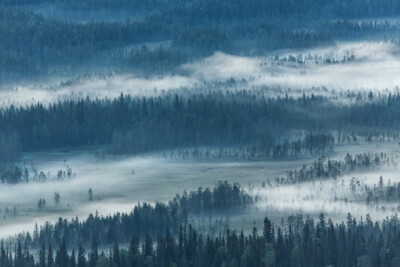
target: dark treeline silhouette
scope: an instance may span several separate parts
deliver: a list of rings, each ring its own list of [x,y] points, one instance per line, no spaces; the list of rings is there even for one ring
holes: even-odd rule
[[[384,184],[383,179],[381,175],[378,185],[375,184],[372,186],[365,185],[364,189],[365,191],[364,195],[367,203],[371,203],[385,202],[383,201],[390,202],[395,202],[400,200],[400,183],[396,183],[391,184],[390,179],[387,184]]]
[[[3,164],[0,167],[0,182],[4,184],[13,184],[35,182],[45,182],[50,180],[57,181],[61,181],[67,179],[73,178],[76,174],[72,173],[72,169],[67,165],[66,170],[58,170],[57,175],[51,176],[51,174],[43,171],[39,171],[31,165],[31,168],[15,165]]]
[[[224,213],[231,207],[244,207],[252,203],[252,198],[242,190],[239,184],[235,183],[232,185],[225,181],[218,181],[212,191],[208,188],[203,190],[201,187],[196,191],[192,191],[188,195],[185,191],[182,196],[178,195],[168,204],[171,206],[180,207],[180,209],[189,213],[196,214],[212,213],[213,212]]]
[[[275,144],[272,148],[271,153],[274,158],[298,157],[303,154],[310,154],[310,155],[323,153],[324,152],[328,152],[328,153],[333,151],[333,145],[335,142],[333,135],[328,133],[315,133],[311,132],[306,134],[304,138],[295,139],[290,141],[286,140],[283,142]]]
[[[170,231],[168,227],[154,238],[147,234],[142,238],[132,234],[128,248],[120,249],[117,241],[106,253],[99,249],[96,239],[92,240],[91,248],[86,251],[82,246],[78,246],[78,257],[74,250],[69,254],[67,247],[67,238],[63,236],[56,250],[52,245],[46,247],[43,243],[36,261],[26,244],[19,241],[13,253],[11,248],[5,248],[3,244],[0,249],[0,260],[3,266],[86,266],[90,267],[101,266],[126,267],[131,266],[283,266],[339,266],[343,267],[362,266],[396,266],[400,264],[399,220],[397,216],[386,219],[380,224],[373,222],[368,214],[364,220],[357,221],[348,213],[346,223],[334,224],[331,219],[327,220],[322,213],[316,223],[313,219],[308,218],[304,220],[301,216],[293,216],[289,217],[285,226],[276,226],[266,216],[262,230],[255,226],[249,235],[228,229],[224,232],[216,236],[205,235],[196,231],[191,225],[180,227],[176,238]]]
[[[400,183],[396,182],[392,183],[389,179],[385,184],[383,177],[384,176],[380,176],[379,181],[372,185],[365,184],[363,181],[358,178],[354,177],[350,180],[350,190],[353,196],[352,201],[362,201],[372,205],[390,203],[397,203],[400,199]],[[396,208],[399,209],[400,205]]]
[[[286,177],[275,178],[275,184],[289,184],[319,180],[330,179],[335,179],[345,174],[357,171],[365,171],[391,165],[395,167],[398,163],[397,159],[390,157],[383,153],[376,153],[374,154],[368,153],[358,154],[353,156],[348,153],[343,160],[332,160],[321,157],[314,161],[314,163],[310,166],[303,165],[302,168],[294,170],[288,170]]]
[[[298,158],[302,156],[319,155],[323,153],[330,154],[333,150],[333,146],[335,142],[333,135],[326,133],[316,133],[310,132],[304,137],[286,139],[282,142],[271,137],[271,144],[268,146],[260,146],[258,145],[248,146],[217,148],[198,148],[175,150],[162,153],[165,158],[187,160],[198,159],[211,160],[227,159],[242,160],[259,160],[271,158],[275,159],[294,158]]]
[[[17,108],[13,106],[4,109],[0,114],[0,129],[17,135],[23,151],[31,151],[75,146],[111,144],[110,151],[116,154],[134,154],[150,151],[190,147],[254,145],[268,154],[271,150],[277,156],[285,156],[287,152],[284,143],[280,146],[282,137],[295,131],[323,133],[320,137],[310,135],[305,144],[311,150],[329,142],[329,132],[333,131],[352,132],[353,136],[369,136],[389,132],[400,126],[400,116],[398,106],[400,95],[383,96],[377,101],[344,106],[331,103],[323,97],[310,96],[278,98],[274,99],[258,97],[248,91],[233,93],[211,92],[207,94],[192,94],[188,96],[181,96],[174,94],[168,94],[158,97],[139,98],[122,95],[114,100],[93,100],[65,101],[45,106],[41,104]]]
[[[131,213],[118,213],[112,216],[107,216],[89,215],[86,220],[80,221],[77,218],[70,221],[64,220],[60,218],[55,224],[47,223],[35,229],[32,235],[26,234],[24,238],[28,245],[34,247],[39,248],[42,243],[49,243],[54,247],[60,243],[62,238],[66,238],[68,247],[80,245],[88,247],[94,238],[99,245],[109,245],[116,241],[123,243],[129,242],[132,235],[143,237],[147,233],[154,238],[158,232],[164,232],[168,225],[173,234],[177,234],[179,230],[179,224],[186,225],[192,216],[199,215],[225,214],[240,211],[252,204],[253,200],[250,196],[241,189],[240,185],[221,181],[216,183],[213,189],[205,188],[198,188],[198,190],[178,195],[172,200],[165,204],[157,202],[154,206],[146,203],[140,203],[136,205]]]

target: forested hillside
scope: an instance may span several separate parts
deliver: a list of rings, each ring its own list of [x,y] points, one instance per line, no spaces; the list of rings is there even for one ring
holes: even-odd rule
[[[256,267],[260,266],[275,267],[400,267],[400,177],[400,0],[0,0],[0,267]]]
[[[143,73],[164,73],[185,62],[205,56],[217,51],[239,54],[261,55],[268,51],[279,49],[312,47],[331,44],[340,39],[350,40],[369,39],[398,34],[398,27],[389,22],[377,25],[374,21],[359,23],[350,19],[394,16],[400,8],[396,1],[368,1],[364,0],[350,1],[339,0],[333,1],[252,1],[208,1],[204,0],[190,1],[141,1],[13,1],[3,0],[0,4],[0,52],[1,80],[8,81],[17,78],[56,76],[68,74],[88,73],[121,72],[135,71]],[[111,12],[108,17],[93,17],[84,23],[56,15],[61,12],[73,14],[77,12]],[[122,9],[126,10],[125,18],[113,11]],[[147,44],[161,42],[156,48],[148,49]],[[52,17],[43,11],[47,6],[51,6]]]
[[[80,245],[77,249],[77,256],[74,248],[69,254],[66,237],[61,239],[57,250],[53,251],[53,246],[43,243],[39,253],[39,258],[35,258],[25,243],[24,248],[21,240],[13,253],[2,244],[0,251],[0,259],[4,266],[225,266],[335,266],[397,266],[400,262],[398,254],[399,244],[397,240],[399,221],[397,216],[387,219],[380,225],[372,221],[371,217],[367,215],[365,221],[358,221],[349,214],[346,223],[334,224],[331,219],[327,220],[322,213],[317,222],[309,218],[304,219],[300,216],[292,216],[287,219],[288,224],[284,227],[273,224],[266,216],[262,230],[254,226],[252,233],[248,235],[228,229],[217,236],[204,235],[195,230],[191,225],[179,227],[178,238],[174,238],[167,226],[164,234],[159,234],[154,238],[147,234],[143,239],[133,235],[127,248],[120,249],[117,241],[105,252],[99,249],[96,239],[94,237],[90,249],[86,250]]]
[[[373,136],[390,134],[399,124],[398,107],[399,95],[382,96],[375,102],[368,101],[347,106],[338,105],[323,97],[310,96],[267,99],[248,93],[229,93],[216,92],[207,94],[195,94],[188,96],[180,96],[176,94],[167,94],[161,97],[139,98],[121,95],[118,99],[110,100],[95,100],[65,101],[45,106],[41,104],[18,108],[12,106],[0,112],[0,128],[9,139],[8,146],[15,146],[14,151],[34,151],[54,148],[73,147],[89,145],[111,145],[110,151],[117,154],[129,153],[133,154],[166,149],[207,146],[254,145],[259,149],[265,150],[267,154],[274,153],[279,156],[281,148],[275,145],[283,145],[280,136],[298,131],[303,132],[328,132],[342,131],[353,136],[359,135],[369,139]],[[308,141],[307,146],[316,147],[326,142],[315,138]]]

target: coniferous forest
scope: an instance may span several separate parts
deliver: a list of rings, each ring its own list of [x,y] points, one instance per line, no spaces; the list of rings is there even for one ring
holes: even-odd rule
[[[217,0],[0,0],[0,267],[221,267],[284,267],[288,266],[383,267],[400,266],[400,101],[400,3],[396,0]]]

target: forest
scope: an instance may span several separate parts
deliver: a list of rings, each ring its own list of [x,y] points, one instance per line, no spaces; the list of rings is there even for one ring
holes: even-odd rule
[[[1,0],[0,5],[0,38],[3,40],[0,45],[0,59],[1,81],[8,82],[20,78],[57,77],[61,75],[85,73],[93,75],[115,72],[125,73],[134,70],[143,73],[167,73],[184,63],[209,55],[216,51],[221,51],[241,55],[245,54],[262,55],[266,52],[279,49],[302,48],[333,44],[335,40],[361,40],[366,38],[371,40],[391,36],[397,36],[399,31],[395,25],[367,21],[360,24],[352,20],[360,18],[387,17],[394,16],[400,9],[396,0],[389,0],[377,2],[363,0],[347,1],[343,0],[327,1],[280,1],[276,0],[264,1],[259,0],[245,1],[208,1],[204,0],[190,1],[177,0],[133,1],[15,1]],[[73,13],[78,12],[89,12],[94,16],[83,23],[74,19]],[[166,41],[170,43],[152,48],[146,44]],[[107,13],[108,20],[95,15],[99,11]],[[125,18],[115,12],[122,9],[127,10]],[[48,16],[45,10],[48,5],[54,16]],[[64,15],[72,14],[70,19]],[[389,40],[398,41],[394,37]]]
[[[286,266],[400,267],[400,179],[398,175],[400,166],[400,4],[398,0],[123,0],[0,0],[0,267],[197,267],[216,266],[231,267]]]
[[[214,92],[214,93],[183,96],[168,94],[164,96],[143,98],[122,95],[114,100],[95,100],[65,101],[45,106],[41,104],[18,108],[12,106],[0,112],[0,128],[8,145],[1,148],[0,155],[6,158],[16,158],[21,151],[31,151],[55,148],[97,145],[110,145],[110,152],[118,154],[135,154],[144,152],[185,147],[244,145],[253,145],[264,151],[266,155],[272,154],[277,157],[286,155],[289,146],[277,137],[297,131],[310,133],[302,146],[312,149],[330,144],[323,138],[313,138],[312,132],[330,135],[334,131],[347,132],[349,136],[362,136],[368,138],[377,135],[385,135],[396,128],[400,124],[398,113],[399,94],[380,96],[378,100],[346,106],[334,104],[324,97],[308,96],[271,99],[260,98],[250,93],[230,93]],[[312,114],[316,112],[321,115],[317,118]],[[7,153],[11,149],[15,155]],[[297,153],[301,147],[297,144]]]
[[[148,234],[142,239],[133,234],[128,248],[120,248],[117,242],[112,245],[107,253],[99,251],[96,239],[94,239],[88,252],[81,246],[69,254],[67,248],[65,236],[60,242],[59,246],[54,252],[51,245],[46,246],[43,242],[39,254],[39,259],[35,260],[25,241],[24,245],[19,241],[13,254],[2,242],[0,253],[0,260],[4,266],[178,266],[327,266],[395,266],[399,264],[398,217],[394,216],[384,221],[381,225],[373,222],[370,216],[366,216],[365,220],[357,221],[349,212],[346,223],[335,224],[322,213],[316,223],[313,219],[297,216],[292,216],[287,219],[288,224],[285,228],[275,225],[265,216],[262,230],[254,226],[250,235],[228,229],[216,237],[199,234],[191,225],[179,227],[178,239],[174,239],[167,225],[165,234],[158,234],[155,240]]]
[[[64,238],[66,248],[72,248],[78,246],[89,247],[95,241],[97,245],[104,247],[117,242],[124,244],[129,242],[131,237],[134,235],[140,238],[147,236],[154,238],[161,233],[165,233],[167,228],[170,235],[177,236],[183,225],[187,226],[194,216],[217,214],[222,212],[227,214],[233,212],[240,212],[244,210],[253,203],[253,198],[242,189],[239,184],[231,184],[226,181],[217,181],[213,189],[207,188],[204,189],[200,187],[196,190],[188,193],[185,190],[182,195],[177,194],[174,198],[167,203],[163,203],[159,202],[154,205],[147,203],[140,203],[136,204],[131,213],[119,213],[104,217],[97,214],[91,214],[84,220],[80,220],[76,217],[70,221],[60,218],[56,223],[52,224],[48,222],[40,227],[36,224],[32,236],[28,233],[19,235],[16,240],[23,240],[25,246],[35,249],[39,249],[42,244],[47,244],[53,247],[57,247]]]

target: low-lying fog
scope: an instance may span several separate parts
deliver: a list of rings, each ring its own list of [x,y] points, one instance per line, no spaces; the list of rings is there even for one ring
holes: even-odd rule
[[[233,226],[239,228],[248,220],[261,222],[264,215],[273,217],[277,220],[288,215],[300,212],[314,214],[324,211],[337,218],[344,219],[348,211],[361,216],[369,212],[377,219],[393,213],[390,209],[383,210],[373,209],[362,204],[332,201],[332,181],[327,181],[320,184],[306,184],[263,189],[260,183],[276,176],[284,176],[287,170],[299,168],[304,164],[310,164],[313,159],[259,161],[255,162],[241,161],[234,162],[220,161],[213,162],[203,161],[186,161],[168,160],[157,154],[137,157],[98,159],[93,152],[81,151],[64,152],[34,153],[23,155],[26,166],[34,165],[38,171],[50,172],[50,176],[69,166],[74,174],[73,178],[62,181],[32,182],[28,184],[8,185],[0,184],[0,197],[1,209],[17,207],[17,218],[0,218],[0,237],[6,237],[22,231],[32,230],[36,221],[40,225],[46,221],[55,222],[59,216],[70,219],[76,216],[82,219],[97,211],[101,216],[120,212],[129,212],[137,202],[168,201],[185,190],[190,191],[200,187],[211,187],[219,180],[226,180],[240,183],[245,190],[260,197],[255,209],[250,210],[251,215],[232,215]],[[391,143],[384,143],[378,146],[373,144],[338,146],[334,158],[343,158],[346,153],[383,152],[390,154],[399,152],[398,146]],[[353,175],[366,182],[377,183],[382,173],[385,180],[397,181],[396,173],[392,171],[375,171],[368,174],[355,174],[344,178],[343,194],[348,194],[348,181]],[[40,198],[44,198],[47,203],[43,210],[39,211],[37,204]],[[57,207],[53,198],[55,192],[60,192],[61,203]],[[94,201],[89,201],[88,191],[90,187],[93,192]]]
[[[139,77],[134,75],[113,76],[105,78],[77,79],[66,81],[61,86],[59,80],[46,85],[33,85],[19,84],[3,86],[0,91],[0,107],[9,106],[10,104],[23,105],[40,102],[49,103],[63,99],[90,98],[113,98],[119,96],[121,92],[133,95],[141,95],[158,94],[163,91],[185,89],[192,90],[201,87],[204,83],[223,82],[231,78],[238,80],[244,79],[248,81],[246,85],[232,86],[232,90],[241,89],[245,86],[249,89],[272,87],[301,89],[312,92],[313,88],[325,87],[329,90],[348,90],[397,91],[400,80],[398,73],[400,66],[400,50],[398,46],[392,43],[374,42],[360,42],[358,43],[339,43],[334,46],[298,51],[276,51],[265,57],[249,58],[229,55],[219,52],[210,57],[200,61],[188,64],[182,65],[175,74],[148,78]]]
[[[97,211],[103,215],[119,212],[129,212],[137,202],[168,201],[176,194],[196,189],[200,186],[213,186],[218,179],[239,182],[248,192],[261,198],[255,208],[242,215],[231,215],[233,226],[251,225],[254,220],[260,223],[265,215],[279,220],[283,217],[301,212],[312,215],[324,211],[328,216],[343,220],[348,212],[358,217],[371,213],[373,219],[381,219],[397,212],[397,204],[385,204],[384,208],[353,201],[348,187],[350,179],[355,176],[364,184],[377,184],[381,174],[386,181],[396,182],[400,180],[394,170],[384,170],[350,175],[343,178],[343,187],[340,178],[336,184],[332,181],[268,188],[261,188],[261,182],[271,177],[286,175],[286,171],[310,163],[312,159],[246,162],[216,161],[218,162],[168,160],[157,154],[140,157],[98,159],[92,152],[84,151],[25,154],[24,159],[28,167],[31,163],[40,171],[49,172],[53,175],[68,165],[77,176],[67,180],[13,185],[0,185],[0,214],[7,208],[17,207],[17,218],[0,218],[0,239],[25,230],[32,230],[36,221],[39,225],[47,221],[53,222],[60,216],[70,219],[78,215],[82,219]],[[0,91],[0,107],[25,105],[40,102],[49,103],[64,99],[95,98],[116,98],[122,93],[134,95],[154,95],[171,90],[201,90],[205,83],[224,82],[232,77],[236,80],[246,79],[247,83],[233,84],[231,89],[255,89],[272,87],[295,88],[311,91],[318,87],[325,87],[329,90],[383,90],[398,91],[400,62],[399,46],[388,43],[341,43],[335,46],[301,51],[278,51],[262,58],[247,58],[218,53],[204,60],[181,66],[176,74],[150,78],[138,77],[134,75],[116,76],[105,78],[80,79],[44,85],[26,85],[3,86]],[[346,153],[381,152],[400,155],[399,145],[392,143],[336,146],[334,158],[343,158]],[[40,212],[37,205],[39,198],[46,199],[47,206]],[[54,192],[60,192],[61,204],[57,207],[53,200]],[[88,192],[90,187],[93,191],[94,201],[89,201]]]
[[[16,219],[8,218],[4,220],[0,219],[0,237],[32,229],[36,221],[40,224],[48,220],[53,222],[60,216],[70,219],[78,215],[83,220],[88,214],[97,212],[101,215],[106,215],[118,212],[129,212],[137,202],[145,202],[166,201],[172,199],[176,194],[206,186],[212,187],[217,180],[240,181],[244,186],[250,182],[259,181],[266,177],[284,175],[286,167],[291,168],[297,168],[308,161],[301,160],[280,162],[281,161],[263,162],[195,162],[167,160],[157,155],[142,157],[136,157],[98,160],[93,153],[83,152],[72,152],[70,153],[57,153],[29,154],[24,157],[28,167],[32,161],[39,171],[49,172],[54,175],[61,169],[65,169],[67,164],[72,170],[76,177],[62,181],[52,181],[41,183],[32,182],[28,184],[8,185],[0,185],[0,202],[4,209],[6,205],[11,208],[16,205],[18,215]],[[40,198],[44,198],[47,202],[45,209],[40,212],[36,204]],[[54,202],[53,197],[56,191],[60,193],[62,203],[57,207]],[[94,200],[89,202],[88,195],[88,188],[92,188]]]
[[[278,225],[292,215],[302,215],[304,219],[308,216],[317,219],[322,212],[335,223],[345,222],[349,212],[356,220],[364,219],[368,213],[374,221],[380,221],[400,213],[400,204],[397,202],[387,202],[383,201],[366,203],[365,198],[358,199],[356,194],[351,189],[351,180],[355,177],[360,183],[356,190],[360,190],[366,185],[373,187],[378,185],[380,176],[382,176],[386,186],[390,180],[391,184],[400,182],[400,177],[397,170],[379,170],[366,173],[356,173],[333,180],[310,182],[294,185],[286,185],[274,187],[268,187],[264,188],[259,184],[246,189],[251,195],[258,198],[253,209],[249,209],[242,213],[216,217],[214,221],[228,221],[231,228],[250,231],[255,223],[259,229],[262,229],[264,216],[266,216]],[[212,231],[207,220],[199,220],[197,227],[206,231]],[[224,229],[220,227],[216,229]]]
[[[373,172],[363,173],[356,173],[333,180],[310,182],[294,185],[283,186],[271,188],[258,188],[251,192],[260,198],[256,205],[258,209],[276,213],[289,215],[299,213],[313,215],[323,211],[330,218],[342,221],[349,212],[356,218],[364,217],[368,213],[376,220],[381,220],[400,211],[400,203],[390,203],[380,202],[376,203],[372,201],[369,205],[365,201],[357,200],[356,193],[351,190],[351,179],[356,176],[362,188],[366,185],[372,186],[378,185],[380,176],[383,176],[385,185],[390,180],[391,183],[400,182],[400,178],[397,174],[398,170],[378,170]]]

